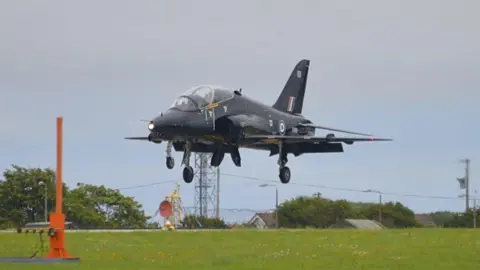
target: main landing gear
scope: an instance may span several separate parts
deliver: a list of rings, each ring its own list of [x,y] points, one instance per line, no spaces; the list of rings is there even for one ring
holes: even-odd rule
[[[193,181],[194,175],[194,171],[192,167],[190,165],[190,158],[191,154],[190,147],[190,143],[188,140],[185,145],[184,155],[183,156],[182,161],[182,165],[186,165],[185,166],[183,170],[183,178],[186,183],[190,183]]]
[[[291,174],[290,169],[286,165],[288,161],[287,157],[287,153],[283,152],[283,142],[278,143],[279,151],[279,156],[278,160],[279,170],[279,176],[281,183],[285,184],[289,183],[291,178]],[[190,158],[191,154],[190,147],[190,142],[186,143],[182,161],[182,165],[185,165],[183,172],[183,180],[187,183],[192,183],[194,176],[194,171],[190,164]],[[166,155],[167,153],[166,161],[166,165],[168,169],[172,169],[175,164],[174,159],[171,154],[172,150],[172,142],[168,142],[167,146]],[[233,148],[231,151],[232,159],[236,166],[240,167],[241,165],[240,156],[238,152],[238,148]],[[223,155],[218,161],[214,162],[219,164],[223,159]]]
[[[279,176],[281,183],[285,184],[289,183],[291,177],[291,173],[289,167],[285,166],[288,162],[287,155],[288,154],[283,152],[283,143],[282,141],[278,144],[279,150],[279,155],[278,162],[277,162],[279,166]]]
[[[183,179],[186,183],[190,183],[193,181],[194,175],[194,171],[192,167],[190,165],[190,158],[191,154],[190,149],[190,144],[188,141],[185,146],[185,149],[182,161],[182,165],[186,165],[185,166],[183,170]],[[166,152],[167,155],[166,160],[166,167],[169,169],[173,169],[175,164],[174,159],[172,156],[172,142],[168,142]]]

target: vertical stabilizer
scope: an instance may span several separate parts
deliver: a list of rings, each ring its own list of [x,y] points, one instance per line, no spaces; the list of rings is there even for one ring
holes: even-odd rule
[[[291,74],[282,91],[276,102],[272,108],[294,114],[301,114],[302,112],[304,98],[310,61],[305,59],[299,62],[295,67]]]

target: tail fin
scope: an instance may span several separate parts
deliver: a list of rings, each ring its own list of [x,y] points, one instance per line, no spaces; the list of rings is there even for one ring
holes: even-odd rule
[[[309,60],[304,59],[297,64],[292,72],[281,93],[275,104],[272,107],[276,109],[294,114],[301,114],[302,112],[304,98],[309,68]]]

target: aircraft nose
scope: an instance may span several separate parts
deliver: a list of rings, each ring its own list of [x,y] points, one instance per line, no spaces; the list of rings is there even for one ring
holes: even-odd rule
[[[185,122],[185,117],[182,113],[178,112],[166,111],[168,112],[163,113],[159,116],[158,116],[150,122],[148,128],[152,131],[164,132],[169,130],[173,128],[178,128],[183,126]]]

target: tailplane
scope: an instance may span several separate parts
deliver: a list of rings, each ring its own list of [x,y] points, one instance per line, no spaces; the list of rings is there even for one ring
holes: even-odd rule
[[[302,112],[304,98],[310,61],[305,59],[299,62],[295,67],[291,74],[282,91],[279,97],[273,107],[278,110],[283,111],[294,114],[301,114]]]

